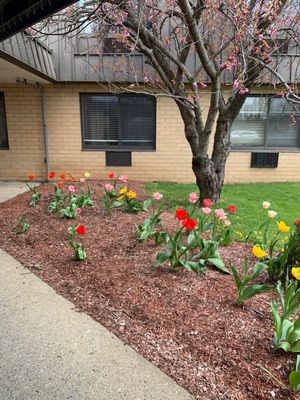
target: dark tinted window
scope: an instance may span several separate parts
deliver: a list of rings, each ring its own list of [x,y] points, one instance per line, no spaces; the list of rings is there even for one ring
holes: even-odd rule
[[[155,149],[155,97],[144,95],[110,95],[88,94],[81,94],[81,112],[82,126],[83,148],[113,148],[136,149]]]

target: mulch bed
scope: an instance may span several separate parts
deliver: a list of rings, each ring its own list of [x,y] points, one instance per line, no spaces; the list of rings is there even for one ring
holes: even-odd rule
[[[62,295],[74,303],[78,311],[85,312],[102,324],[184,387],[198,399],[230,400],[253,399],[299,399],[298,395],[283,388],[261,368],[265,368],[286,385],[288,374],[294,367],[296,357],[279,352],[275,354],[271,346],[273,332],[270,299],[276,297],[275,292],[262,294],[246,302],[244,306],[239,308],[234,305],[237,293],[233,278],[210,268],[202,276],[183,270],[171,273],[167,267],[157,270],[152,267],[157,250],[151,240],[140,244],[136,239],[135,226],[143,221],[145,213],[137,215],[125,214],[118,210],[108,217],[100,204],[85,210],[76,218],[76,223],[84,223],[88,232],[83,241],[88,255],[87,262],[74,262],[71,248],[67,244],[67,227],[75,221],[59,219],[47,212],[48,199],[53,190],[53,185],[45,184],[41,186],[42,200],[36,208],[26,206],[31,194],[25,192],[14,199],[0,205],[0,247],[17,259]],[[221,248],[220,252],[226,265],[233,257],[237,266],[241,267],[245,255],[251,258],[251,247],[240,243],[235,243],[227,248]],[[20,217],[25,214],[30,222],[30,230],[25,234],[16,235],[13,231]],[[130,181],[130,188],[139,192],[141,197],[145,196],[141,184]],[[174,217],[166,212],[163,216],[166,225],[174,226]],[[99,197],[102,189],[93,181],[93,188]],[[35,264],[42,266],[41,270],[36,269]]]

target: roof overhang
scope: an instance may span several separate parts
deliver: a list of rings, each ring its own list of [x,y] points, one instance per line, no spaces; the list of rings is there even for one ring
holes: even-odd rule
[[[19,81],[26,81],[26,80],[41,84],[53,83],[57,81],[49,76],[36,69],[16,58],[12,56],[1,50],[0,51],[0,83],[15,83]]]
[[[0,0],[0,41],[4,40],[22,30],[57,12],[71,4],[75,3],[77,1],[63,0]]]

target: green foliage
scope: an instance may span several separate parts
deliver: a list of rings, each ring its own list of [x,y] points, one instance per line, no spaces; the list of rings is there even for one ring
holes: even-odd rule
[[[289,241],[288,241],[286,250],[287,256],[286,262],[287,266],[299,266],[300,268],[300,224],[296,224],[296,228],[292,235],[290,237]]]
[[[48,212],[50,213],[54,213],[59,214],[64,207],[65,203],[65,200],[67,196],[64,195],[64,189],[62,186],[61,188],[55,183],[54,182],[55,191],[55,195],[52,197],[48,206]]]
[[[300,288],[298,282],[294,280],[289,280],[287,275],[284,291],[281,281],[278,282],[276,288],[279,294],[280,299],[281,311],[280,313],[278,304],[274,301],[271,302],[272,313],[273,317],[275,330],[273,341],[275,350],[282,349],[287,352],[300,352],[300,314],[293,322],[289,319],[300,306]]]
[[[32,186],[27,183],[26,184],[27,186],[31,192],[31,198],[29,202],[29,206],[31,206],[35,207],[37,203],[39,203],[41,199],[41,193],[40,193],[36,191],[36,187],[34,185]]]
[[[16,234],[20,234],[25,233],[29,230],[30,226],[30,225],[28,221],[26,216],[22,216],[19,221],[14,230],[16,233]]]
[[[238,291],[238,297],[236,301],[236,305],[241,305],[245,301],[258,294],[274,289],[274,285],[264,284],[251,284],[251,282],[257,278],[262,272],[268,270],[268,265],[261,262],[259,262],[254,265],[253,272],[250,276],[249,271],[249,261],[245,258],[243,266],[243,276],[240,276],[238,272],[234,266],[234,262],[230,260],[230,267],[232,271],[233,275]]]
[[[69,194],[68,198],[69,204],[69,205],[64,208],[60,210],[60,214],[65,218],[72,219],[76,218],[77,214],[77,210],[78,206],[77,201],[77,197],[73,195]]]
[[[82,261],[83,261],[86,259],[87,255],[86,250],[85,250],[83,245],[79,242],[75,241],[76,235],[77,234],[76,230],[77,228],[72,226],[68,228],[68,232],[70,236],[70,237],[68,242],[72,249],[73,249],[74,253],[75,260]]]
[[[138,239],[141,242],[146,240],[149,238],[153,237],[158,233],[155,229],[161,222],[160,216],[162,212],[161,208],[159,203],[153,199],[149,199],[145,201],[144,202],[143,207],[146,211],[151,204],[152,208],[152,215],[151,217],[144,220],[143,224],[142,224],[137,227],[137,231]]]
[[[196,239],[199,252],[192,258],[199,260],[198,263],[203,266],[209,263],[221,271],[228,274],[230,273],[224,264],[222,260],[218,251],[219,242],[213,239],[207,240],[197,236],[198,235],[194,235]]]
[[[222,207],[228,204],[236,204],[240,217],[233,220],[232,225],[237,240],[243,240],[249,232],[257,230],[257,226],[264,221],[264,215],[260,205],[263,200],[267,200],[271,202],[273,210],[278,210],[280,219],[286,221],[287,224],[292,225],[293,221],[299,218],[298,208],[290,206],[295,204],[295,199],[300,198],[300,183],[257,183],[253,184],[227,184],[223,186],[221,200],[217,206]],[[188,204],[188,196],[190,192],[197,192],[199,188],[194,184],[183,184],[164,182],[149,182],[144,185],[150,193],[158,191],[163,194],[162,204],[165,208],[169,208],[175,210],[176,207],[186,207]],[[270,233],[275,234],[277,230],[275,225],[270,228]]]
[[[289,382],[292,388],[292,390],[296,391],[300,391],[300,355],[297,355],[295,370],[290,373],[289,376]]]

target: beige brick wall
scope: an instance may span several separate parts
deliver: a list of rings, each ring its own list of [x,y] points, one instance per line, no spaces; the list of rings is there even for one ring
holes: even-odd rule
[[[109,168],[105,167],[105,151],[81,151],[81,136],[79,92],[98,92],[105,91],[97,85],[62,85],[46,86],[46,102],[49,143],[49,168],[54,171],[71,173],[75,177],[81,176],[85,171],[89,171],[93,178],[100,178],[105,176],[109,170],[113,169],[117,173],[125,173],[130,179],[147,180],[158,180],[184,182],[193,182],[194,178],[191,168],[191,152],[184,137],[183,124],[175,103],[172,99],[160,95],[157,99],[157,128],[156,151],[144,152],[132,152],[132,167]],[[38,176],[45,176],[45,167],[43,161],[43,141],[41,95],[40,89],[9,87],[4,90],[6,103],[9,133],[10,151],[0,151],[0,179],[26,179],[29,172],[34,173]],[[280,153],[279,160],[279,167],[275,169],[250,169],[250,162],[251,154],[246,152],[232,152],[229,157],[226,175],[226,183],[245,182],[300,181],[300,153]],[[208,100],[203,103],[203,114],[207,112]]]
[[[41,89],[14,85],[0,85],[0,91],[4,92],[7,122],[9,145],[9,149],[0,149],[0,179],[7,180],[23,180],[27,178],[28,174],[35,174],[38,180],[45,176],[44,153],[43,125],[41,95]]]

